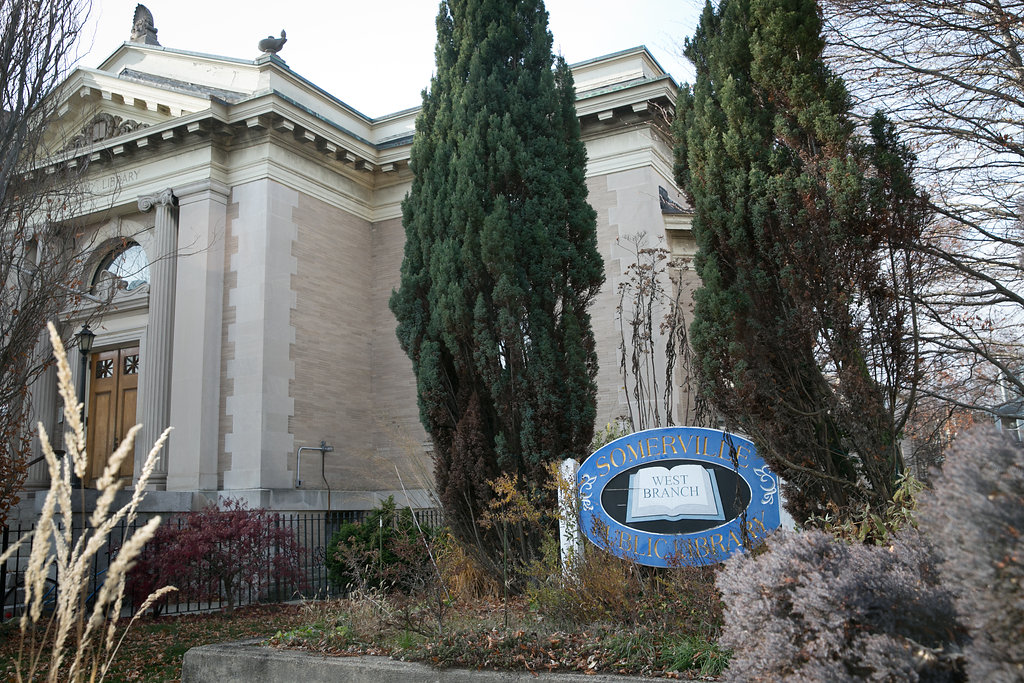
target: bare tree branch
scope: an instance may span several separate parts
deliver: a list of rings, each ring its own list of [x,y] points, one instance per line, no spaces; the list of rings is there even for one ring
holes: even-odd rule
[[[91,0],[5,0],[0,11],[0,285],[0,435],[0,520],[2,524],[24,480],[30,435],[28,387],[50,362],[48,347],[40,346],[46,322],[67,316],[83,303],[81,275],[86,242],[70,220],[79,201],[81,164],[73,168],[51,162],[61,143],[48,133],[57,99],[54,94],[76,59],[77,43],[90,8]]]
[[[920,330],[926,396],[943,397],[954,406],[1005,414],[1005,390],[1024,397],[1024,227],[1019,216],[1024,197],[1024,2],[1020,0],[897,0],[825,0],[823,7],[830,62],[845,79],[862,117],[880,108],[894,120],[918,156],[918,179],[930,193],[936,219],[915,247],[927,263],[927,284],[914,295],[924,318]]]

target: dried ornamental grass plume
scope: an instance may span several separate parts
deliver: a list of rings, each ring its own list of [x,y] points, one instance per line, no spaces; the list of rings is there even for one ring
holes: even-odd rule
[[[90,518],[90,527],[74,538],[72,534],[73,517],[71,471],[84,478],[88,459],[85,447],[85,432],[66,354],[54,326],[50,323],[49,330],[57,363],[59,391],[64,403],[66,459],[58,459],[43,428],[39,425],[43,449],[52,481],[33,537],[29,561],[25,575],[25,601],[28,607],[21,620],[21,646],[15,668],[15,681],[30,681],[44,675],[48,681],[102,680],[121,643],[115,637],[127,574],[146,542],[154,535],[161,519],[156,516],[127,539],[107,569],[104,580],[89,614],[84,612],[85,598],[95,556],[104,546],[112,529],[121,522],[134,523],[159,451],[166,441],[169,429],[163,433],[149,454],[130,500],[124,507],[111,510],[119,484],[116,473],[122,461],[132,452],[138,427],[131,429],[121,445],[110,458],[107,467],[97,482],[99,493],[95,509]],[[51,620],[45,624],[45,637],[39,637],[46,578],[55,566],[58,579],[56,610]],[[150,596],[150,602],[173,588],[167,587]],[[14,551],[12,547],[1,560]]]
[[[851,545],[818,531],[778,534],[769,539],[767,552],[757,557],[737,556],[729,561],[717,580],[725,605],[725,626],[720,644],[735,652],[725,676],[732,681],[851,682],[868,680],[945,682],[965,680],[958,651],[965,637],[955,618],[951,593],[939,583],[934,553],[920,533],[908,531],[890,547]]]
[[[971,630],[972,642],[966,649],[968,671],[973,681],[1024,681],[1024,516],[1024,447],[992,429],[975,429],[955,442],[938,477],[933,491],[921,498],[920,524],[936,541],[944,558],[942,573],[956,589],[956,606],[961,617]]]

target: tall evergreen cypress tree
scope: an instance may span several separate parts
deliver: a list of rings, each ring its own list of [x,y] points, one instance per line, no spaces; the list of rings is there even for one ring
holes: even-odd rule
[[[927,218],[924,203],[911,182],[912,157],[896,139],[891,126],[877,115],[866,138],[857,138],[844,83],[823,65],[819,12],[814,0],[723,0],[716,9],[709,4],[685,52],[696,66],[696,83],[682,91],[677,109],[677,178],[695,207],[696,268],[703,281],[696,297],[691,334],[703,391],[734,427],[753,436],[773,469],[789,482],[789,507],[799,521],[812,514],[885,506],[891,500],[903,466],[898,436],[914,399],[915,367],[912,306],[906,296],[913,285],[914,265],[905,248]]]
[[[596,214],[587,202],[584,147],[580,138],[571,73],[562,59],[554,60],[546,13],[542,0],[443,0],[437,20],[436,74],[424,96],[411,154],[414,182],[402,206],[406,240],[400,287],[389,302],[398,320],[397,338],[412,361],[417,379],[421,420],[433,440],[436,483],[449,522],[463,539],[493,548],[497,540],[484,534],[476,523],[492,494],[486,482],[502,473],[521,475],[528,486],[537,486],[549,461],[587,455],[595,417],[597,359],[587,310],[603,282],[603,264],[596,247]],[[532,541],[521,536],[517,550],[528,554]]]

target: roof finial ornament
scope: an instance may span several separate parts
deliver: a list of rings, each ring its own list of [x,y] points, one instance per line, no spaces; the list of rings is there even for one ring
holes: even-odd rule
[[[280,38],[276,38],[271,35],[266,38],[259,41],[258,48],[265,54],[275,54],[279,52],[287,41],[286,33],[284,29],[281,32]]]
[[[154,25],[154,21],[152,13],[143,4],[138,4],[135,11],[130,41],[134,43],[140,43],[159,46],[160,44],[156,38],[157,30]]]

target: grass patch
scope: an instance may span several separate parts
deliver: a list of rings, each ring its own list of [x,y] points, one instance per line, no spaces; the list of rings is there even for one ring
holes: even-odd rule
[[[672,677],[717,677],[727,665],[729,655],[710,640],[646,624],[600,623],[564,630],[525,599],[512,599],[507,607],[509,627],[504,626],[506,606],[486,600],[455,604],[441,633],[411,605],[394,606],[378,595],[371,601],[366,598],[286,605],[260,605],[238,608],[232,614],[222,613],[144,618],[129,633],[107,680],[113,683],[161,683],[179,681],[184,653],[193,646],[263,637],[271,646],[312,651],[327,655],[373,654],[426,663],[438,667],[543,672],[556,671],[595,672]],[[16,620],[0,626],[0,680],[12,680],[19,637]]]
[[[715,643],[702,640],[698,638],[684,637],[673,643],[669,643],[663,650],[661,656],[661,662],[667,672],[697,671],[701,676],[718,676],[727,668],[731,652],[723,650]]]
[[[424,663],[440,668],[549,672],[614,673],[675,678],[716,677],[727,667],[729,655],[711,640],[648,623],[595,622],[585,627],[564,629],[524,599],[511,599],[508,605],[482,600],[452,605],[451,616],[439,630],[427,619],[417,620],[417,611],[406,602],[389,605],[389,600],[376,595],[372,600],[365,598],[317,603],[315,621],[274,635],[266,641],[269,646],[311,651],[326,655],[375,654]]]
[[[545,672],[613,673],[676,678],[717,677],[726,668],[731,654],[716,645],[722,625],[722,603],[715,585],[715,567],[677,567],[654,571],[599,552],[589,553],[569,580],[562,577],[556,543],[546,543],[543,559],[526,568],[521,578],[526,587],[524,594],[504,601],[483,589],[465,590],[475,574],[468,556],[440,571],[443,582],[424,580],[416,594],[369,587],[352,599],[318,603],[310,608],[304,626],[275,634],[265,642],[270,646],[301,649],[327,655],[374,654],[421,662],[440,668]]]

